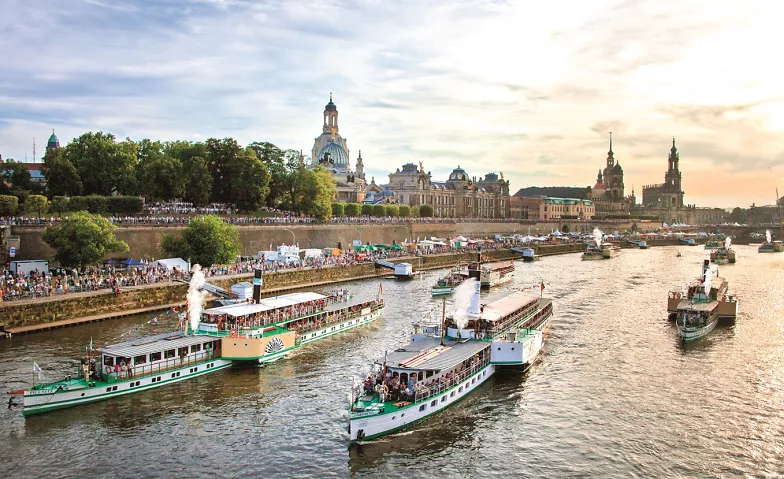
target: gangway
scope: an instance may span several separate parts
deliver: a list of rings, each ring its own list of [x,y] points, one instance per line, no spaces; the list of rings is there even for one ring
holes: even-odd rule
[[[388,268],[394,270],[395,270],[395,264],[392,263],[387,261],[381,260],[377,260],[376,263],[376,265]]]

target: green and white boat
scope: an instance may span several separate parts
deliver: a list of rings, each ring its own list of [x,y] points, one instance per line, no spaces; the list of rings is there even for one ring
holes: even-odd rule
[[[498,367],[511,366],[526,369],[535,361],[544,343],[544,332],[552,317],[552,301],[522,292],[515,292],[489,304],[480,306],[480,281],[474,281],[475,289],[472,303],[465,317],[459,319],[454,316],[440,324],[429,322],[416,325],[410,344],[391,353],[380,368],[373,371],[361,385],[354,383],[349,411],[349,426],[350,442],[367,441],[405,428],[445,409],[469,395],[492,376]]]
[[[344,289],[328,296],[311,292],[302,292],[261,299],[255,303],[234,304],[205,310],[197,332],[222,339],[222,358],[234,361],[252,361],[265,364],[281,359],[302,345],[365,325],[379,318],[384,307],[384,301],[380,293],[375,299],[362,301],[354,299]]]
[[[432,296],[437,296],[450,294],[454,293],[455,289],[468,278],[468,271],[458,265],[451,270],[448,274],[438,280],[431,288],[431,292]]]
[[[25,415],[39,413],[98,401],[150,389],[227,368],[235,362],[253,361],[264,364],[281,359],[298,347],[369,323],[380,316],[384,303],[381,297],[368,301],[355,301],[345,289],[328,295],[309,292],[294,293],[202,311],[195,331],[188,327],[190,322],[184,322],[188,331],[178,331],[156,335],[90,350],[90,355],[76,374],[48,384],[37,384],[23,392]]]
[[[24,415],[30,415],[90,403],[154,388],[224,369],[231,365],[231,361],[220,358],[221,339],[198,334],[175,331],[89,350],[88,357],[76,373],[54,382],[35,385],[23,393]]]

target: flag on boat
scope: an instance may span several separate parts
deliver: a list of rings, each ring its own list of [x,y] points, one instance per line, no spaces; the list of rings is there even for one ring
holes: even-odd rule
[[[544,286],[543,280],[540,280],[540,290],[544,291],[543,290],[545,289],[545,284]]]
[[[379,283],[379,294],[383,295],[383,290],[382,285],[383,284]]]
[[[93,350],[93,342],[91,337],[89,345],[89,350]]]

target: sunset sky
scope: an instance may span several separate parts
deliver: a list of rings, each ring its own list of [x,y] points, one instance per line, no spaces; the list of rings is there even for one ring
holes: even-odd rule
[[[385,1],[115,0],[4,0],[0,24],[0,153],[4,158],[31,159],[34,136],[39,158],[53,127],[63,144],[87,130],[105,130],[119,137],[202,140],[211,137],[233,137],[242,143],[261,141],[309,152],[321,128],[323,109],[332,91],[340,114],[340,133],[348,140],[352,164],[361,149],[367,173],[381,183],[402,163],[422,161],[438,181],[459,165],[475,176],[501,170],[515,191],[524,186],[592,186],[606,159],[608,132],[612,131],[615,156],[625,170],[626,190],[641,196],[642,185],[662,182],[673,135],[677,138],[687,204],[726,207],[773,203],[777,186],[784,195],[784,69],[778,51],[784,42],[784,3],[773,1],[518,1]]]

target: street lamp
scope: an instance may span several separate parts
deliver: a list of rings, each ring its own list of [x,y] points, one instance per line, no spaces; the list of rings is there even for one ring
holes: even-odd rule
[[[296,240],[295,233],[292,231],[286,228],[280,228],[283,230],[288,232],[292,234],[292,246],[296,244]]]

